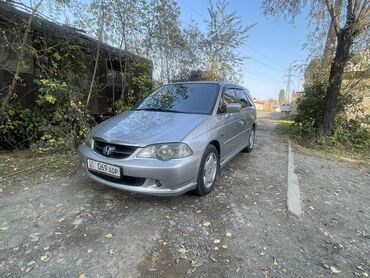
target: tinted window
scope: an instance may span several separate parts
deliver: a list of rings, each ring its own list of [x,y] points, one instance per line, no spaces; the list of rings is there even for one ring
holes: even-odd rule
[[[241,104],[243,109],[245,107],[251,106],[250,102],[249,102],[245,92],[244,91],[240,89],[236,89],[236,92],[238,100]]]
[[[218,84],[196,83],[189,84],[183,83],[185,84],[171,84],[162,86],[150,94],[135,106],[133,110],[147,110],[167,112],[189,113],[198,114],[211,114],[218,96],[219,88]]]
[[[234,89],[228,89],[224,91],[220,100],[219,106],[218,109],[218,113],[225,113],[226,111],[226,105],[229,103],[238,103],[238,101]]]

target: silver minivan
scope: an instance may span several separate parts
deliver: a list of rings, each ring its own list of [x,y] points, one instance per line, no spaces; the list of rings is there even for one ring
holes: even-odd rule
[[[191,190],[199,195],[208,194],[214,187],[220,169],[241,151],[251,152],[255,144],[256,113],[255,106],[249,91],[244,87],[227,82],[186,82],[167,84],[156,89],[130,110],[115,116],[101,123],[93,128],[85,143],[79,146],[79,151],[82,167],[90,178],[100,183],[120,189],[134,192],[160,196],[175,196]]]

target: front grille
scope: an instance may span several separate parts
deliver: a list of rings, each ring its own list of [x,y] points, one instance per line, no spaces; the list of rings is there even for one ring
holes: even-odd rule
[[[129,157],[137,148],[138,147],[133,146],[114,144],[94,139],[94,151],[99,154],[106,157],[121,159]],[[103,151],[106,146],[114,147],[114,149],[111,153],[110,155],[105,155]]]
[[[121,176],[121,178],[117,178],[112,176],[106,175],[98,172],[92,171],[89,170],[90,173],[102,179],[110,182],[122,184],[132,186],[139,186],[143,185],[146,179],[144,178],[140,178],[128,176]]]

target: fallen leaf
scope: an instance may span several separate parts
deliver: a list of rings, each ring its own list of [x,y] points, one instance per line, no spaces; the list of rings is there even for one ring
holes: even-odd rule
[[[45,251],[46,251],[50,249],[50,246],[47,246],[42,249]]]
[[[182,254],[184,254],[188,252],[189,251],[185,248],[181,248],[177,249],[178,252]]]
[[[166,215],[165,218],[167,219],[171,219],[171,216],[170,215]]]
[[[25,269],[25,273],[26,271],[27,273],[31,271],[33,268],[34,267],[28,267]]]
[[[90,254],[94,252],[94,250],[90,248],[88,250],[87,248],[87,253]]]
[[[222,245],[222,248],[227,249],[228,247],[228,245],[224,244],[226,245]]]
[[[3,192],[3,190],[4,189],[0,188],[0,192]]]
[[[231,237],[232,235],[230,232],[226,232],[226,237]]]
[[[240,272],[240,266],[238,266],[235,270],[236,273]]]
[[[208,222],[204,222],[203,225],[205,227],[207,227],[211,225],[211,223],[207,221]]]
[[[335,274],[339,273],[342,271],[333,266],[331,266],[330,269],[331,272]]]
[[[45,255],[43,256],[42,257],[41,255],[40,260],[44,262],[48,262],[50,259],[51,258]]]
[[[79,277],[80,278],[87,278],[84,274],[80,274]]]
[[[44,206],[41,202],[39,205],[39,208],[43,208]]]
[[[113,234],[112,236],[112,233],[107,233],[105,236],[105,238],[112,238]]]
[[[364,272],[361,274],[365,277],[368,277],[368,274],[365,272]]]
[[[212,242],[215,244],[219,244],[220,242],[220,240],[218,239],[216,239]]]
[[[216,246],[215,248],[214,246],[214,250],[218,251],[216,250],[220,249]]]

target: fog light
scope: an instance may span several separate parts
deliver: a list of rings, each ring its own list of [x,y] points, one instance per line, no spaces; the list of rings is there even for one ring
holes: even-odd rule
[[[159,180],[155,180],[155,183],[157,187],[161,187],[162,185],[162,184]]]

